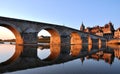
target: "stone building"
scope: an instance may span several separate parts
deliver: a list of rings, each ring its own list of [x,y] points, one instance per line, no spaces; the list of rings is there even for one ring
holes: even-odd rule
[[[104,34],[114,33],[114,28],[112,23],[110,21],[107,25],[106,23],[105,26],[101,27],[102,30]]]
[[[114,38],[120,38],[120,28],[118,28],[114,33]]]
[[[99,36],[103,36],[103,31],[102,30],[98,30],[95,34]]]
[[[119,30],[115,31],[114,26],[112,23],[113,22],[108,22],[110,23],[103,25],[105,26],[100,27],[102,26],[96,26],[91,28],[89,27],[85,28],[85,27],[83,23],[82,24],[80,30],[86,32],[94,34],[100,36],[102,36],[108,39],[109,40],[113,38],[114,38],[114,30],[116,33],[115,34],[116,36],[115,37],[120,35],[120,34]],[[84,28],[82,28],[83,26]]]

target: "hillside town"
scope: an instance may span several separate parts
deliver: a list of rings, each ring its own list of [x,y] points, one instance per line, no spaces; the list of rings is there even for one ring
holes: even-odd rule
[[[89,27],[85,28],[85,25],[82,23],[80,27],[80,31],[81,31],[94,34],[100,36],[104,37],[109,40],[114,39],[119,39],[120,37],[120,27],[118,27],[115,31],[114,26],[112,22],[108,22],[110,23],[103,25],[105,26],[99,26]]]

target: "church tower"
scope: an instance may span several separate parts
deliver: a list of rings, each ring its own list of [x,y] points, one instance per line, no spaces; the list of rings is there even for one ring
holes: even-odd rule
[[[84,31],[85,29],[85,25],[84,27],[83,21],[80,28],[80,31]]]
[[[114,26],[111,21],[108,23],[111,33],[113,33],[115,31]]]

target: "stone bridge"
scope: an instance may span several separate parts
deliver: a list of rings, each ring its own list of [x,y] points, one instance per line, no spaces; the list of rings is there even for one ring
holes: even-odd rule
[[[89,33],[82,32],[78,30],[71,28],[63,26],[53,24],[38,22],[31,21],[18,19],[4,17],[0,17],[0,26],[2,26],[6,28],[7,28],[13,32],[16,38],[16,44],[37,44],[38,42],[38,36],[37,36],[40,31],[44,29],[44,30],[48,31],[51,35],[50,42],[50,44],[98,44],[105,43],[106,41],[106,39],[102,37],[97,36]]]

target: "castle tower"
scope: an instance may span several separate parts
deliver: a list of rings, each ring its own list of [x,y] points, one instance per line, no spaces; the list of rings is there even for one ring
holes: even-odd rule
[[[108,24],[112,33],[115,31],[114,26],[111,21],[108,23]]]
[[[80,31],[84,31],[85,29],[85,25],[84,27],[83,21],[80,28]]]

